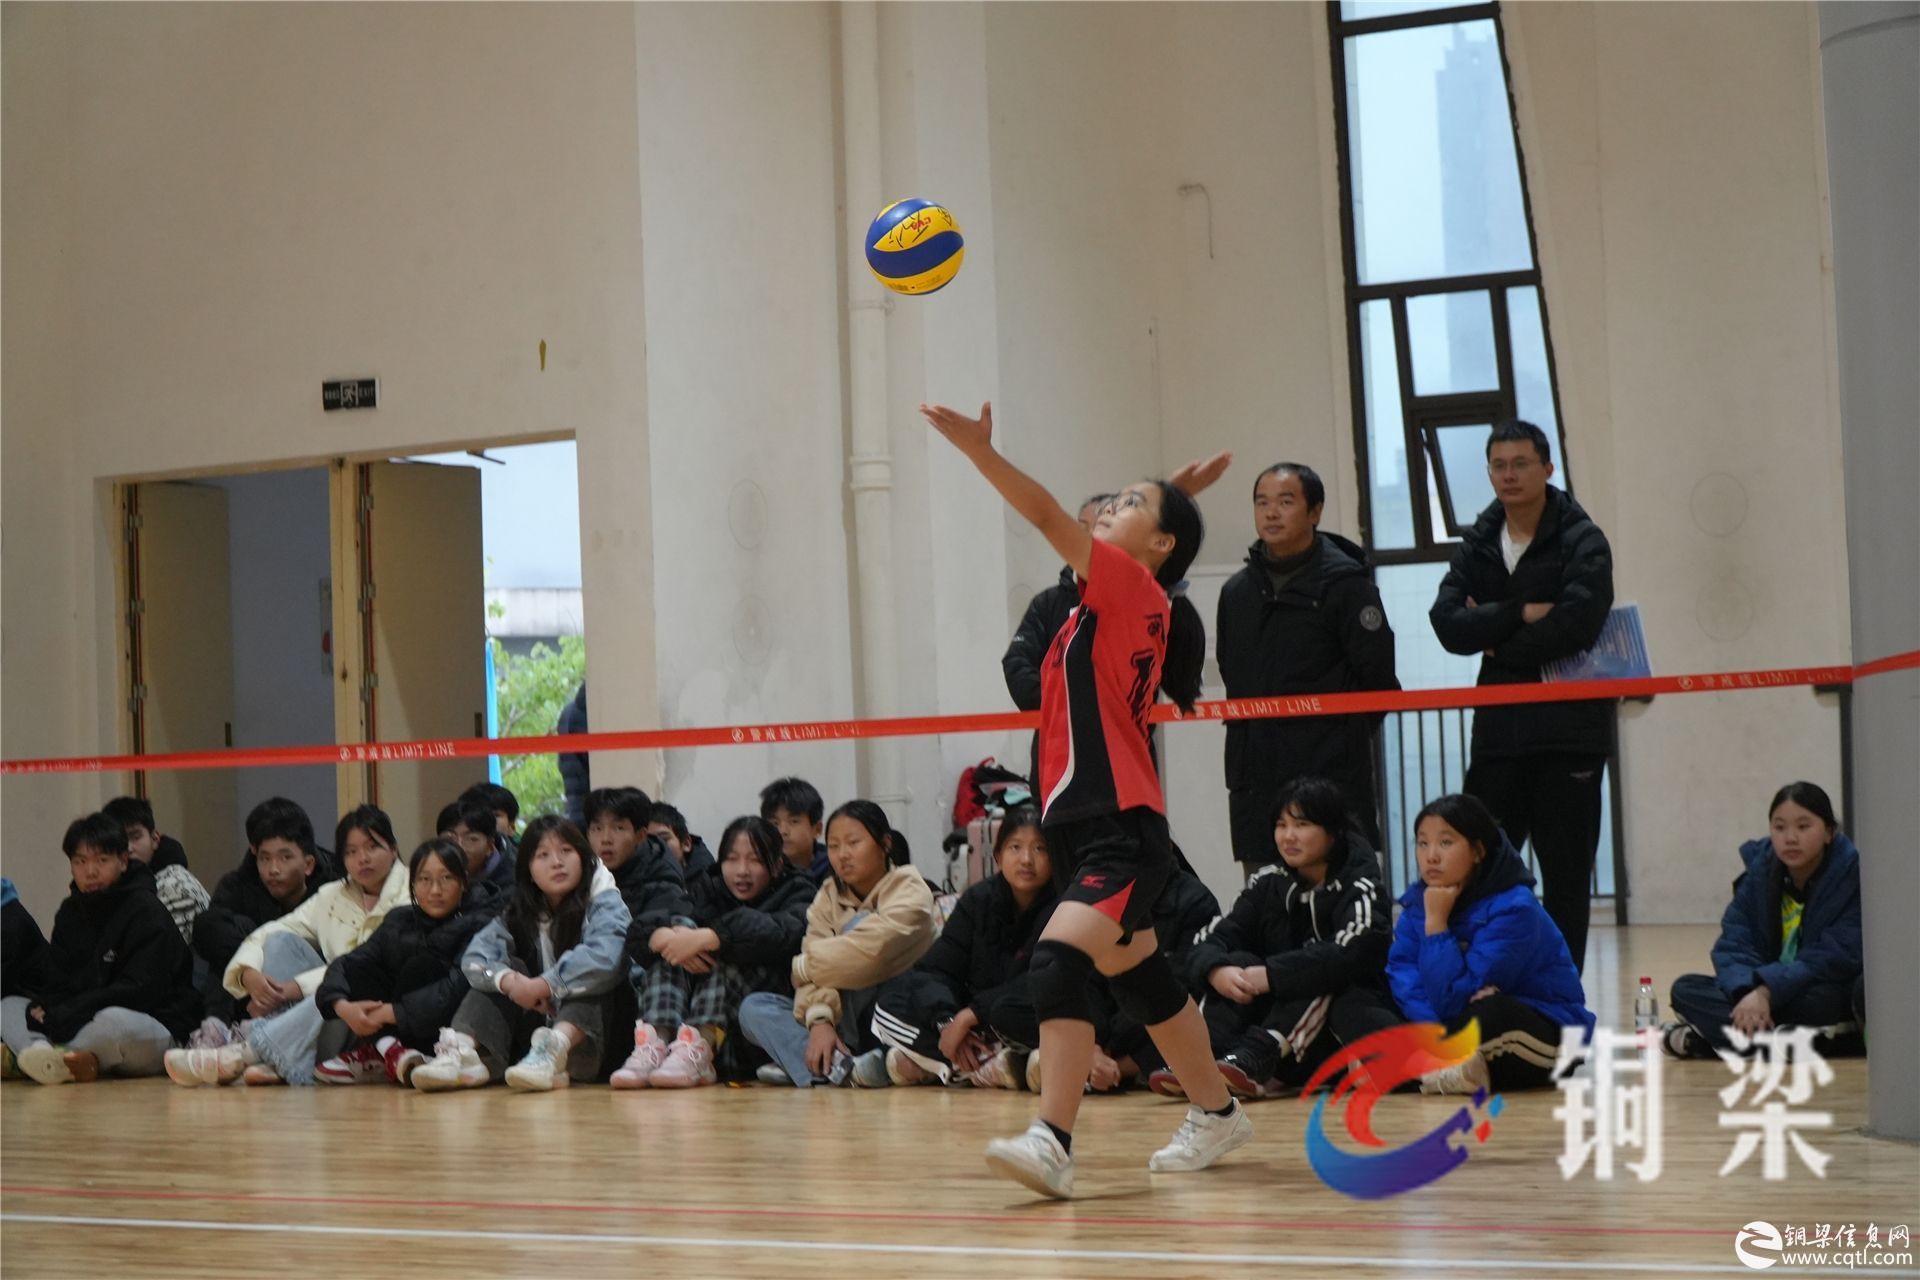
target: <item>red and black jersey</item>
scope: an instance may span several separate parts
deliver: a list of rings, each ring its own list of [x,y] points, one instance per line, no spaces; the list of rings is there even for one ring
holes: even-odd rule
[[[1170,618],[1169,598],[1148,569],[1119,549],[1095,539],[1079,603],[1055,636],[1041,669],[1040,787],[1043,821],[1053,824],[1143,807],[1165,814],[1164,798],[1148,743],[1148,715],[1161,679]]]

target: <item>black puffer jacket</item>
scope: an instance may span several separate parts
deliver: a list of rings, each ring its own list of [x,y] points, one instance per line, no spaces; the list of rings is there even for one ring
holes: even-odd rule
[[[0,910],[0,996],[33,995],[39,991],[45,976],[48,944],[37,922],[18,897],[9,896]],[[7,892],[12,893],[10,881]]]
[[[628,955],[633,962],[649,967],[657,958],[646,943],[657,928],[692,925],[695,911],[678,862],[657,838],[644,835],[634,853],[612,874],[632,919],[628,933]]]
[[[1252,878],[1229,912],[1206,927],[1186,956],[1182,976],[1196,996],[1212,994],[1208,977],[1216,967],[1265,965],[1272,995],[1281,1003],[1333,994],[1354,986],[1386,991],[1386,961],[1392,938],[1392,913],[1377,855],[1358,832],[1343,835],[1329,856],[1326,881],[1317,888],[1284,864],[1266,867]]]
[[[221,987],[220,978],[242,942],[259,926],[288,914],[314,895],[322,885],[341,877],[332,855],[323,849],[317,851],[315,872],[308,878],[305,895],[297,902],[283,903],[274,898],[261,880],[251,851],[243,854],[238,865],[222,877],[211,896],[210,905],[194,920],[192,949],[207,963],[211,976],[206,996],[206,1012],[220,1018],[232,1017],[237,1002]]]
[[[151,871],[132,860],[116,885],[93,893],[72,892],[57,912],[37,1001],[45,1010],[44,1032],[51,1041],[66,1042],[103,1008],[120,1007],[150,1015],[166,1026],[176,1039],[183,1039],[199,1021],[199,1001],[193,986],[193,955],[156,892]]]
[[[1223,585],[1216,616],[1216,655],[1229,699],[1400,689],[1395,670],[1395,639],[1361,548],[1337,534],[1320,533],[1308,562],[1276,594],[1262,543],[1251,544],[1245,565]],[[1264,817],[1283,784],[1306,773],[1326,777],[1339,785],[1354,808],[1370,808],[1374,792],[1373,735],[1383,717],[1377,714],[1229,721],[1226,727],[1225,767],[1228,788],[1253,792],[1250,810]],[[1261,839],[1253,850],[1235,849],[1236,858],[1264,861],[1272,856],[1271,839]]]
[[[719,960],[742,968],[775,970],[784,984],[793,957],[799,953],[806,933],[808,909],[819,890],[804,874],[789,872],[780,876],[755,900],[743,903],[731,894],[717,865],[693,878],[689,886],[696,925],[713,929],[720,940]]]
[[[469,940],[498,913],[494,908],[473,906],[471,898],[450,917],[435,921],[413,904],[391,912],[365,943],[331,962],[314,998],[324,1018],[336,1020],[335,1005],[339,1000],[377,1000],[392,1003],[395,1015],[394,1033],[408,1046],[429,1052],[472,986],[459,966]]]
[[[1058,897],[1050,884],[1044,886],[1034,902],[1021,911],[1004,876],[996,873],[962,892],[930,950],[914,965],[915,970],[934,980],[939,989],[931,1010],[940,1021],[966,1007],[971,1007],[984,1023],[987,1011],[1008,985],[1027,972],[1033,948],[1054,909]]]
[[[1539,683],[1543,663],[1584,652],[1597,641],[1614,599],[1611,553],[1606,537],[1573,498],[1551,485],[1536,534],[1509,575],[1499,545],[1506,515],[1498,500],[1488,506],[1464,535],[1429,613],[1435,634],[1447,651],[1464,655],[1483,653],[1478,684]],[[1479,708],[1474,717],[1472,748],[1475,757],[1509,757],[1551,752],[1603,756],[1612,750],[1614,710],[1611,700]],[[1524,623],[1521,610],[1527,603],[1552,603],[1552,611],[1536,622]]]

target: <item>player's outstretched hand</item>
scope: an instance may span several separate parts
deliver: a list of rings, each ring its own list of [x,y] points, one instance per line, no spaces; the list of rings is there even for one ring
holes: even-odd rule
[[[1223,451],[1209,458],[1194,460],[1181,467],[1168,477],[1168,483],[1190,496],[1196,496],[1217,481],[1228,468],[1232,460],[1231,452]]]
[[[955,410],[942,406],[920,405],[920,411],[934,428],[964,453],[971,455],[992,448],[991,402],[983,404],[978,418],[971,418]]]

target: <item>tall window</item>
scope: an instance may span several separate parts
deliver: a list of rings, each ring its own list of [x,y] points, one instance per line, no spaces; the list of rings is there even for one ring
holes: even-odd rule
[[[1396,635],[1400,679],[1409,688],[1471,684],[1478,660],[1444,652],[1426,616],[1461,531],[1494,499],[1483,456],[1492,423],[1514,415],[1542,426],[1550,441],[1559,486],[1570,490],[1544,299],[1503,54],[1499,5],[1406,0],[1335,0],[1330,6],[1350,357],[1363,533]],[[1401,853],[1408,819],[1422,798],[1461,785],[1471,714],[1408,714],[1390,718],[1383,734],[1383,788],[1391,846]],[[1599,887],[1611,892],[1610,867]]]

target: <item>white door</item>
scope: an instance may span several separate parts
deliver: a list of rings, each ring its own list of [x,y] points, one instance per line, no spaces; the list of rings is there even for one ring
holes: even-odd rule
[[[358,534],[364,610],[360,647],[371,679],[364,739],[383,742],[484,736],[487,705],[481,486],[476,468],[396,462],[367,463],[358,476],[363,500]],[[403,854],[432,834],[436,813],[472,783],[486,778],[486,758],[381,763],[373,767],[371,782],[379,804],[391,817]]]
[[[185,483],[148,483],[133,487],[129,496],[137,515],[129,584],[138,632],[134,694],[138,750],[148,753],[217,749],[230,746],[233,696],[228,507],[224,489]],[[234,777],[228,770],[172,770],[145,773],[145,787],[161,829],[181,840],[197,873],[206,878],[225,868],[245,841],[237,822]]]

